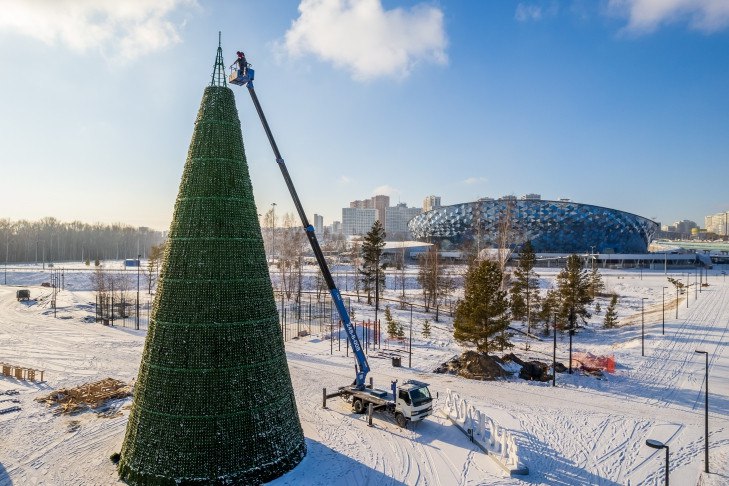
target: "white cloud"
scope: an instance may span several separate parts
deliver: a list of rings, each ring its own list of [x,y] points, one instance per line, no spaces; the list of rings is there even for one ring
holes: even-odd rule
[[[371,196],[380,195],[386,195],[392,197],[397,196],[401,193],[399,190],[391,186],[387,185],[383,185],[375,188],[372,192]]]
[[[515,19],[520,22],[526,22],[531,21],[536,22],[548,18],[554,18],[559,12],[559,3],[553,1],[548,3],[543,0],[537,3],[529,3],[521,2],[517,4],[515,15]]]
[[[515,17],[519,22],[533,21],[537,21],[541,19],[542,15],[542,8],[537,5],[530,5],[522,3],[519,3],[516,8]]]
[[[472,185],[484,183],[488,180],[484,177],[469,177],[462,182],[467,185]]]
[[[350,72],[356,80],[369,80],[379,77],[389,77],[402,78],[407,77],[415,65],[423,61],[443,65],[447,63],[446,47],[447,41],[443,23],[443,12],[434,6],[418,4],[409,9],[397,8],[385,11],[380,0],[302,0],[299,6],[300,15],[285,34],[284,47],[288,54],[295,57],[311,54]]]
[[[725,0],[610,0],[608,5],[611,13],[627,17],[628,23],[624,31],[637,34],[653,32],[662,25],[678,22],[687,22],[691,28],[709,33],[718,31],[729,26],[729,1]]]
[[[180,42],[179,26],[170,20],[170,16],[181,7],[196,7],[196,0],[126,0],[122,1],[104,0],[0,0],[0,31],[8,31],[34,38],[50,46],[64,46],[74,51],[84,53],[91,50],[107,53],[106,57],[119,61],[129,61],[149,53],[163,49]]]
[[[340,184],[350,184],[352,181],[353,180],[349,177],[345,175],[341,175],[343,176],[340,176],[339,181]]]

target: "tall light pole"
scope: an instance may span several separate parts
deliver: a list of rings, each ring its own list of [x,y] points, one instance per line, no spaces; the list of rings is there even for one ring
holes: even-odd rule
[[[409,362],[408,367],[412,369],[412,338],[413,316],[413,306],[411,303],[410,308],[410,320],[409,341]]]
[[[8,231],[8,233],[6,237],[6,257],[5,262],[4,281],[4,285],[7,285],[7,270],[9,255],[9,245],[10,231]]]
[[[644,327],[644,301],[648,298],[644,297],[642,298],[641,299],[641,332],[642,330],[641,337],[641,355],[645,357],[644,350],[644,334],[645,336]]]
[[[679,299],[679,287],[680,286],[676,285],[676,307],[675,318],[678,319],[678,315]],[[676,281],[680,283],[682,281],[679,279]]]
[[[553,328],[554,326],[553,340],[553,384],[552,382],[553,387],[556,386],[556,358],[557,336],[557,316],[555,311],[553,318]]]
[[[140,269],[141,263],[140,265],[141,254],[138,254],[137,263],[137,288],[136,311],[136,330],[139,330],[140,326]]]
[[[662,288],[663,292],[663,297],[662,302],[663,300],[662,322],[662,334],[665,335],[665,291],[668,287],[663,286],[665,287]]]
[[[705,471],[708,475],[709,471],[709,430],[708,426],[709,406],[708,378],[709,364],[708,352],[700,350],[695,350],[695,353],[705,355]]]
[[[645,443],[650,447],[656,449],[666,449],[666,456],[665,463],[666,461],[665,470],[665,485],[669,486],[669,446],[657,440],[651,439],[647,439]]]
[[[272,224],[272,251],[271,249],[272,257],[272,263],[275,263],[275,227],[276,223],[275,212],[276,203],[274,201],[272,204],[271,202],[272,210]]]
[[[700,267],[697,267],[696,271],[694,272],[695,278],[694,284],[695,286],[695,301],[697,300],[698,296],[698,273],[700,269]]]

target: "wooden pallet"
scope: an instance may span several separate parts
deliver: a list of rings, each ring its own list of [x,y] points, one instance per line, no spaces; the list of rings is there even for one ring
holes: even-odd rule
[[[2,367],[2,373],[4,376],[13,377],[19,380],[30,381],[36,382],[37,381],[44,382],[44,370],[39,370],[10,364],[2,362],[0,362],[0,366]]]

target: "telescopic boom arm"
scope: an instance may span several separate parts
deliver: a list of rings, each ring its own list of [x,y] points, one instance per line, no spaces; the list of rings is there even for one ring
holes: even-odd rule
[[[255,92],[252,80],[245,82],[259,117],[267,136],[286,184],[302,223],[306,234],[342,322],[358,363],[358,368],[356,372],[355,386],[359,389],[364,389],[366,376],[370,369],[368,362],[350,319],[340,293],[334,281],[321,249],[315,233],[314,227],[309,223],[283,159],[280,153]]]

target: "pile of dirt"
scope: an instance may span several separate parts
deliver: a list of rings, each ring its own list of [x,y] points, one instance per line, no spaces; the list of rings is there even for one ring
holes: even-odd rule
[[[128,397],[132,395],[133,385],[111,378],[106,379],[91,383],[84,384],[74,388],[60,389],[54,391],[46,396],[37,398],[36,401],[45,403],[50,407],[58,407],[53,411],[58,414],[67,414],[78,413],[90,409],[99,410],[103,408],[105,404],[111,400],[119,399]]]
[[[522,360],[513,353],[509,353],[502,358],[506,362],[512,362],[520,366],[519,377],[526,380],[535,381],[548,381],[552,379],[552,375],[549,373],[552,363],[547,363],[535,360],[526,361]],[[560,373],[564,372],[568,369],[564,364],[557,362],[555,367],[557,372]]]
[[[466,351],[460,357],[456,357],[438,367],[434,372],[439,373],[455,374],[466,378],[480,380],[494,380],[511,375],[501,366],[502,360],[495,356],[485,354],[474,351]]]

